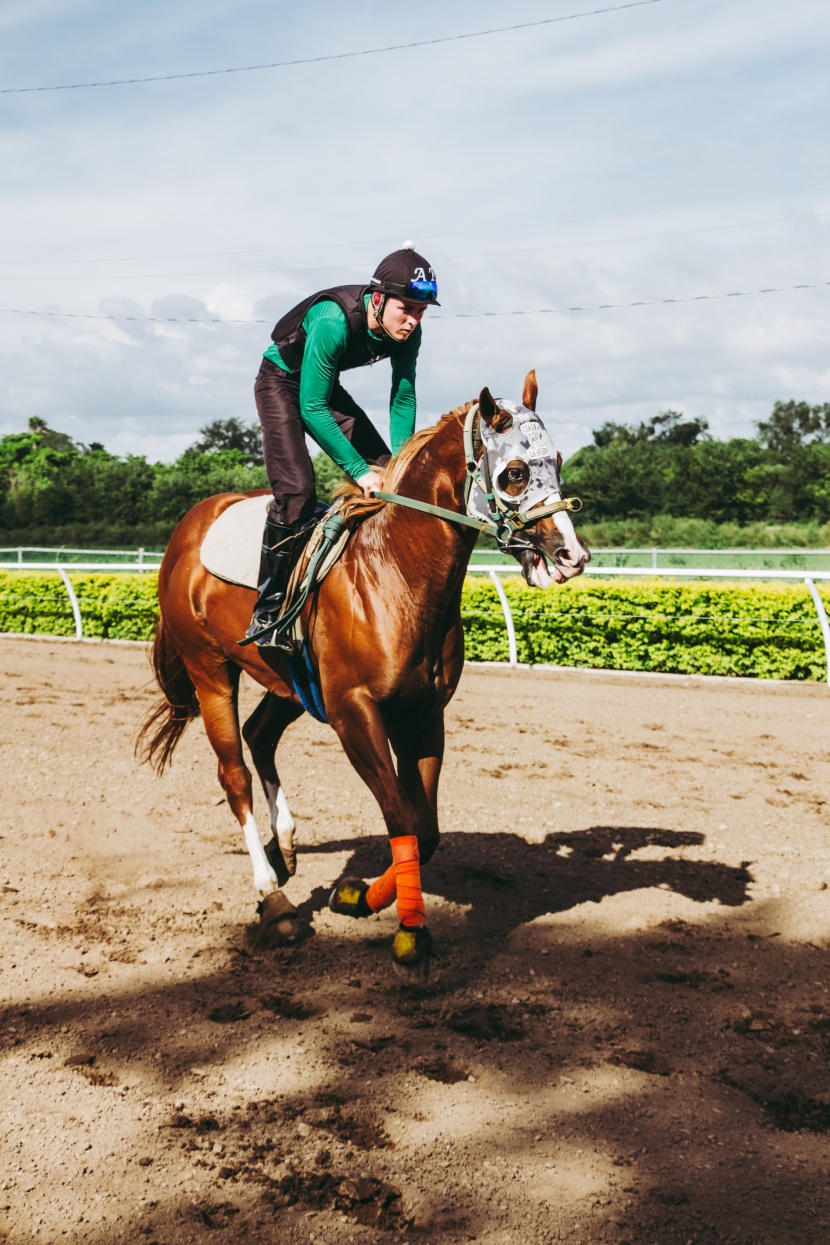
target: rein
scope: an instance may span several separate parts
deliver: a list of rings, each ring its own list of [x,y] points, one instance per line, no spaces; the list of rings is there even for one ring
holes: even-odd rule
[[[464,445],[467,471],[464,495],[466,505],[473,483],[479,483],[486,498],[491,520],[484,520],[402,495],[373,490],[372,495],[380,500],[431,515],[452,523],[460,524],[494,537],[502,549],[509,545],[515,535],[545,518],[562,511],[577,512],[582,509],[582,500],[576,497],[563,499],[525,511],[511,511],[493,491],[485,449],[480,463],[476,456],[476,439],[481,446],[475,425],[479,410],[477,402],[471,408],[465,420],[464,431]]]

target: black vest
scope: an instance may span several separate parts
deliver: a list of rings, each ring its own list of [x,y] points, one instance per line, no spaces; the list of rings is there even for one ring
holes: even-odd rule
[[[348,344],[338,363],[338,372],[353,369],[396,354],[404,344],[387,337],[377,340],[369,335],[364,308],[364,297],[371,287],[360,285],[350,285],[331,288],[311,295],[288,312],[276,325],[271,335],[283,360],[292,373],[299,372],[302,365],[306,335],[301,323],[310,307],[323,300],[334,301],[345,314],[348,325]]]

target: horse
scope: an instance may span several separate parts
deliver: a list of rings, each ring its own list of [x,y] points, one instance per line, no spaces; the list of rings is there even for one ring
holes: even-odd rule
[[[538,390],[534,371],[525,378],[521,405],[494,399],[488,389],[411,438],[386,468],[384,484],[390,491],[366,498],[356,485],[342,485],[342,516],[352,532],[342,556],[305,603],[301,624],[327,718],[350,761],[377,801],[389,835],[393,863],[371,887],[360,879],[341,879],[332,893],[330,908],[357,918],[396,904],[401,924],[391,946],[393,966],[406,984],[427,981],[432,945],[426,922],[419,874],[439,845],[437,794],[445,743],[444,713],[462,674],[464,650],[460,605],[463,581],[479,530],[491,530],[521,564],[528,583],[546,588],[581,574],[590,557],[567,512],[577,505],[561,498],[560,458],[535,412]],[[276,766],[276,751],[284,732],[304,712],[290,675],[288,656],[277,647],[240,646],[254,604],[254,591],[217,579],[201,565],[199,548],[212,522],[244,495],[222,494],[200,501],[178,523],[161,562],[158,582],[159,616],[151,657],[162,696],[142,725],[136,745],[138,755],[162,773],[189,722],[201,714],[228,805],[241,826],[260,903],[259,946],[270,947],[298,942],[311,930],[281,889],[296,869],[295,825]],[[252,777],[243,757],[243,736],[267,799],[273,838],[264,846],[253,812]],[[240,732],[237,688],[244,669],[266,692]],[[523,513],[519,507],[540,467],[549,492],[544,505]],[[522,456],[512,458],[510,430],[528,429]],[[487,513],[477,519],[470,486]]]

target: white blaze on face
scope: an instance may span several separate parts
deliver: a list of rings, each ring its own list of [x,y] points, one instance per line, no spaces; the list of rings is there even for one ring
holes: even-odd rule
[[[568,579],[580,573],[584,565],[584,551],[580,544],[568,511],[559,511],[552,516],[553,522],[564,543],[564,553],[568,560],[564,564],[556,560],[548,564],[541,554],[535,555],[528,574],[528,583],[542,589],[550,588],[553,583],[563,584]],[[542,504],[547,505],[561,500],[561,492],[549,494]]]
[[[567,553],[571,559],[579,559],[583,554],[570,514],[566,511],[560,511],[553,516],[554,522],[563,539]]]

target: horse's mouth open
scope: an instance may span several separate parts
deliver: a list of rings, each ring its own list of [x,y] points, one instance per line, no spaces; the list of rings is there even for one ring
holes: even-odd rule
[[[529,585],[542,589],[548,589],[554,582],[564,583],[566,578],[554,562],[552,574],[544,554],[529,549],[522,552],[521,560],[523,576]]]

